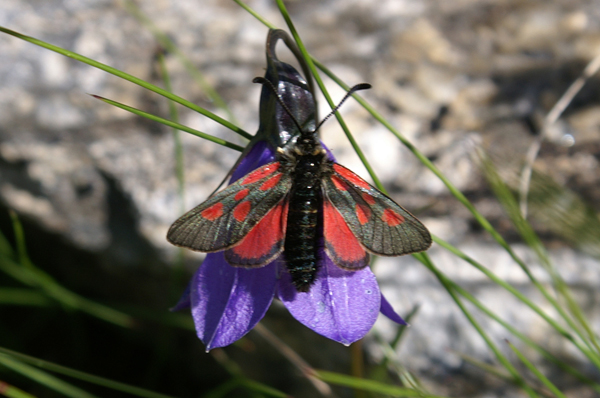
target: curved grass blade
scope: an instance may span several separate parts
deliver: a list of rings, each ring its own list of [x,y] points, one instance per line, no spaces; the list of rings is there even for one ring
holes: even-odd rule
[[[425,253],[418,253],[414,255],[419,260],[434,274],[450,295],[461,311],[483,339],[488,347],[492,350],[497,359],[508,371],[511,375],[514,383],[525,391],[531,398],[535,398],[539,395],[529,386],[517,370],[504,355],[467,309],[462,301],[457,295],[452,286],[452,282],[438,270]]]
[[[0,394],[5,396],[9,398],[36,398],[36,397],[18,388],[0,380]]]
[[[160,117],[112,100],[97,95],[89,94],[93,97],[107,103],[127,111],[135,114],[163,124],[189,133],[234,150],[241,152],[245,148],[227,141],[177,123]]]
[[[479,154],[486,177],[498,199],[506,211],[513,224],[527,245],[531,247],[537,255],[540,262],[552,279],[555,289],[566,303],[566,307],[570,311],[571,317],[556,298],[541,285],[538,288],[575,333],[579,336],[589,349],[588,358],[598,365],[600,364],[600,348],[595,334],[585,317],[582,310],[573,298],[567,285],[555,268],[551,261],[548,253],[533,228],[521,214],[519,203],[506,184],[500,177],[492,163],[482,149]]]
[[[332,99],[327,90],[324,83],[319,74],[312,57],[308,52],[295,28],[282,0],[276,0],[280,11],[285,20],[287,25],[299,48],[320,89],[331,108],[334,109],[336,104]],[[336,112],[335,116],[349,141],[373,180],[375,186],[380,190],[386,194],[386,191],[367,159],[342,118],[338,112]],[[355,92],[352,96],[356,99],[360,98]],[[348,91],[349,87],[345,90]]]
[[[228,128],[247,139],[251,139],[252,135],[224,119],[205,109],[198,106],[193,103],[145,81],[136,77],[111,67],[107,65],[73,52],[32,37],[24,35],[1,26],[0,27],[0,32],[5,33],[31,43],[97,68],[138,85],[163,96],[203,115]]]
[[[0,270],[15,279],[24,284],[41,290],[49,297],[68,307],[85,312],[96,317],[123,327],[131,327],[134,323],[132,318],[125,314],[111,308],[87,299],[72,292],[65,288],[54,280],[51,276],[40,269],[30,262],[27,267],[22,264],[17,262],[10,257],[0,253]],[[13,218],[13,226],[21,225],[15,215]],[[24,236],[16,235],[17,239],[24,239]],[[24,248],[24,242],[21,243]]]
[[[561,391],[532,364],[514,345],[507,340],[506,342],[513,351],[525,366],[558,398],[567,398]]]
[[[388,395],[394,397],[411,397],[434,398],[443,398],[445,397],[434,395],[428,395],[416,390],[387,384],[376,381],[359,378],[354,377],[338,373],[321,370],[314,370],[316,377],[328,383],[352,388],[358,390]]]
[[[0,365],[1,365],[34,381],[48,388],[68,397],[77,398],[96,398],[96,396],[70,384],[34,367],[28,365],[8,355],[0,353]]]
[[[569,365],[562,359],[558,358],[551,353],[517,330],[508,323],[500,318],[466,290],[461,287],[438,270],[440,274],[444,276],[455,291],[469,301],[489,317],[497,322],[514,335],[526,344],[534,349],[547,359],[563,370],[569,373],[600,393],[600,385],[593,380],[587,377],[573,367]],[[441,240],[437,243],[446,248],[456,255],[468,262],[486,274],[491,280],[500,285],[529,307],[544,319],[564,338],[568,340],[580,350],[585,350],[581,343],[538,307],[513,287],[500,279],[480,264],[475,261],[444,241]]]
[[[0,347],[0,358],[11,357],[13,361],[18,361],[23,364],[28,364],[53,372],[67,376],[114,390],[124,392],[133,395],[148,398],[173,398],[173,397],[138,387],[115,381],[83,372],[47,361]],[[75,397],[84,397],[84,395],[75,395]]]
[[[178,184],[179,210],[182,215],[185,211],[185,203],[184,199],[185,195],[185,185],[184,162],[183,146],[181,141],[180,130],[176,128],[172,127],[172,132],[174,144],[175,172]],[[157,60],[159,71],[163,81],[166,91],[173,92],[170,79],[165,60],[164,53],[162,50],[157,50]],[[169,100],[168,101],[170,119],[175,123],[179,123],[179,116],[174,102]]]
[[[458,199],[467,209],[473,215],[476,220],[509,255],[521,268],[528,278],[552,305],[556,308],[566,322],[577,332],[578,329],[560,306],[531,272],[525,263],[512,249],[500,234],[478,210],[474,206],[441,172],[429,159],[425,156],[364,100],[360,97],[356,97],[357,101],[385,127],[391,132],[428,168],[444,183],[452,195]],[[323,65],[315,61],[315,64],[342,87],[348,89],[349,87]],[[600,358],[598,358],[588,350],[584,350],[584,354],[593,361],[596,366],[600,368]],[[433,236],[435,242],[437,238]]]
[[[214,105],[221,109],[226,113],[229,120],[234,124],[238,124],[237,120],[223,99],[218,93],[206,80],[200,71],[194,65],[191,61],[175,44],[169,37],[154,24],[150,18],[145,15],[137,5],[133,1],[127,0],[124,3],[125,8],[144,25],[145,25],[164,49],[175,55],[198,85]],[[169,88],[166,89],[171,92]]]
[[[50,305],[52,302],[42,293],[36,290],[27,288],[0,288],[0,305],[9,305],[32,306],[44,307]]]
[[[277,29],[277,27],[269,22],[261,16],[255,11],[246,4],[244,3],[240,0],[234,0],[235,4],[236,3],[244,9],[258,20],[263,24],[269,28],[272,29]]]

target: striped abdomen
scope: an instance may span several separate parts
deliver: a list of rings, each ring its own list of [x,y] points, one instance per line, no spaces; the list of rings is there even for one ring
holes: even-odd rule
[[[288,270],[291,275],[293,283],[297,290],[304,292],[308,291],[316,275],[317,269],[320,228],[318,216],[318,211],[322,206],[322,199],[320,177],[319,173],[321,156],[306,155],[299,158],[294,171],[294,176],[288,211],[286,234],[284,246],[284,254]]]

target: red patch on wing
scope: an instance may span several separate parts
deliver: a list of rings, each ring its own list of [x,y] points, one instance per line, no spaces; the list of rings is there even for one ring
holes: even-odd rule
[[[374,197],[368,194],[363,192],[361,196],[366,203],[370,205],[374,205],[376,202]]]
[[[239,201],[245,198],[249,193],[249,189],[244,189],[240,191],[234,196],[234,199],[237,201]]]
[[[200,215],[204,218],[210,221],[213,221],[217,219],[223,215],[223,204],[220,202],[218,202],[201,212]]]
[[[278,170],[280,163],[273,163],[258,169],[246,175],[242,181],[240,185],[245,185],[253,183],[262,179],[268,176]]]
[[[336,189],[340,191],[345,191],[347,190],[344,182],[341,181],[337,176],[333,175],[332,174],[331,179]]]
[[[263,191],[267,191],[274,187],[280,180],[283,175],[284,174],[278,174],[271,177],[261,185],[259,189]]]
[[[335,264],[346,269],[361,269],[368,265],[368,255],[357,239],[347,225],[342,216],[338,211],[328,200],[324,200],[323,207],[323,226],[324,236],[329,255]]]
[[[334,170],[344,178],[355,185],[361,188],[367,189],[371,189],[371,186],[364,180],[353,172],[338,164],[333,165]]]
[[[385,209],[381,217],[382,220],[390,226],[396,226],[401,224],[405,221],[404,217],[393,210],[391,209]]]
[[[369,208],[363,205],[357,204],[355,209],[358,220],[361,225],[363,225],[367,223],[368,222],[371,215],[371,212]]]
[[[245,265],[250,266],[258,264],[262,264],[276,254],[280,252],[285,234],[288,206],[286,201],[282,201],[266,214],[257,225],[255,225],[239,244],[229,249],[234,265]]]
[[[251,202],[247,201],[245,201],[238,204],[233,211],[233,216],[237,221],[241,222],[245,220],[249,213],[251,209]]]

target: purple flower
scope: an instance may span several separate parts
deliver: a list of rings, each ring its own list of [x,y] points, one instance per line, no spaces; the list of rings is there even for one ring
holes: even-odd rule
[[[323,251],[320,255],[321,261],[314,283],[308,292],[297,292],[281,256],[270,264],[256,269],[248,269],[229,266],[222,252],[208,254],[195,275],[175,310],[190,306],[198,336],[204,342],[207,350],[228,345],[243,337],[262,319],[274,298],[279,298],[296,319],[319,334],[346,345],[363,338],[371,328],[380,312],[399,324],[406,324],[381,295],[375,276],[368,267],[358,271],[346,271],[336,266]],[[261,166],[275,160],[275,152],[266,141],[257,141],[239,162],[232,176],[232,182]]]

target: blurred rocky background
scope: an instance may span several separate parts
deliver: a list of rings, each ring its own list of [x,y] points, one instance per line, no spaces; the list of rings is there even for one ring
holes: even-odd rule
[[[454,182],[530,264],[537,259],[526,249],[492,192],[474,156],[476,147],[484,148],[504,178],[518,186],[518,177],[528,150],[541,133],[545,134],[533,176],[529,219],[542,237],[558,270],[571,285],[597,331],[600,321],[597,310],[600,280],[598,213],[600,206],[600,79],[592,76],[556,123],[545,129],[543,118],[591,60],[600,55],[600,3],[596,0],[358,0],[288,1],[289,10],[308,50],[349,85],[368,81],[374,88],[361,94]],[[97,300],[116,303],[128,301],[167,311],[185,285],[185,277],[174,285],[166,283],[177,251],[164,240],[167,228],[179,215],[172,132],[167,128],[96,100],[87,94],[96,94],[169,118],[166,99],[106,73],[5,34],[0,34],[0,229],[13,239],[7,209],[14,209],[24,222],[28,249],[33,261],[71,289]],[[493,363],[494,357],[433,276],[412,258],[381,259],[376,268],[384,293],[402,315],[419,306],[398,352],[400,362],[434,392],[455,397],[519,397],[520,392],[464,361],[458,353]],[[251,79],[264,74],[266,28],[232,1],[200,0],[139,0],[136,4],[188,57],[227,102],[242,129],[257,131],[259,88]],[[352,99],[340,110],[391,196],[416,215],[437,235],[457,246],[534,299],[540,299],[524,275],[432,173]],[[158,44],[147,28],[118,1],[1,1],[0,25],[90,57],[161,86],[155,58]],[[440,268],[519,329],[568,361],[585,369],[583,360],[547,329],[546,325],[470,266],[435,245],[429,253]],[[204,200],[217,186],[240,154],[184,133],[187,209]],[[275,304],[265,322],[318,368],[349,367],[347,350],[310,333]],[[293,385],[291,393],[309,388],[282,359],[251,333],[248,340],[260,348],[237,347],[228,352],[240,361],[263,361],[265,368],[248,367],[250,375],[277,387]],[[156,382],[168,393],[167,375],[193,374],[197,390],[216,385],[226,374],[210,368],[212,361],[191,331],[177,336],[176,346],[192,346]],[[31,336],[21,351],[100,374],[105,368],[86,367],[60,349],[60,341],[70,341],[51,320],[28,320]],[[119,355],[128,357],[113,373],[134,369],[140,380],[147,376],[142,343],[121,341],[114,330],[105,332],[107,345],[97,353],[108,363]],[[175,93],[226,118],[208,99],[172,53],[166,59]],[[340,162],[366,177],[366,172],[334,120],[328,122],[320,133]],[[180,108],[181,123],[243,145],[244,141],[233,133],[199,114]],[[246,3],[279,27],[286,27],[272,1],[251,0]],[[593,396],[575,382],[549,367],[554,381],[573,397]],[[505,330],[481,318],[491,335],[499,341],[510,336]],[[387,338],[393,334],[392,324],[382,319],[375,330]],[[203,256],[189,254],[186,265],[190,274]],[[344,91],[327,81],[334,99],[341,99]],[[23,313],[5,309],[5,319],[16,319]],[[33,333],[39,326],[49,329],[42,339]],[[374,348],[369,358],[376,363],[379,353]],[[321,99],[320,114],[329,110]]]

